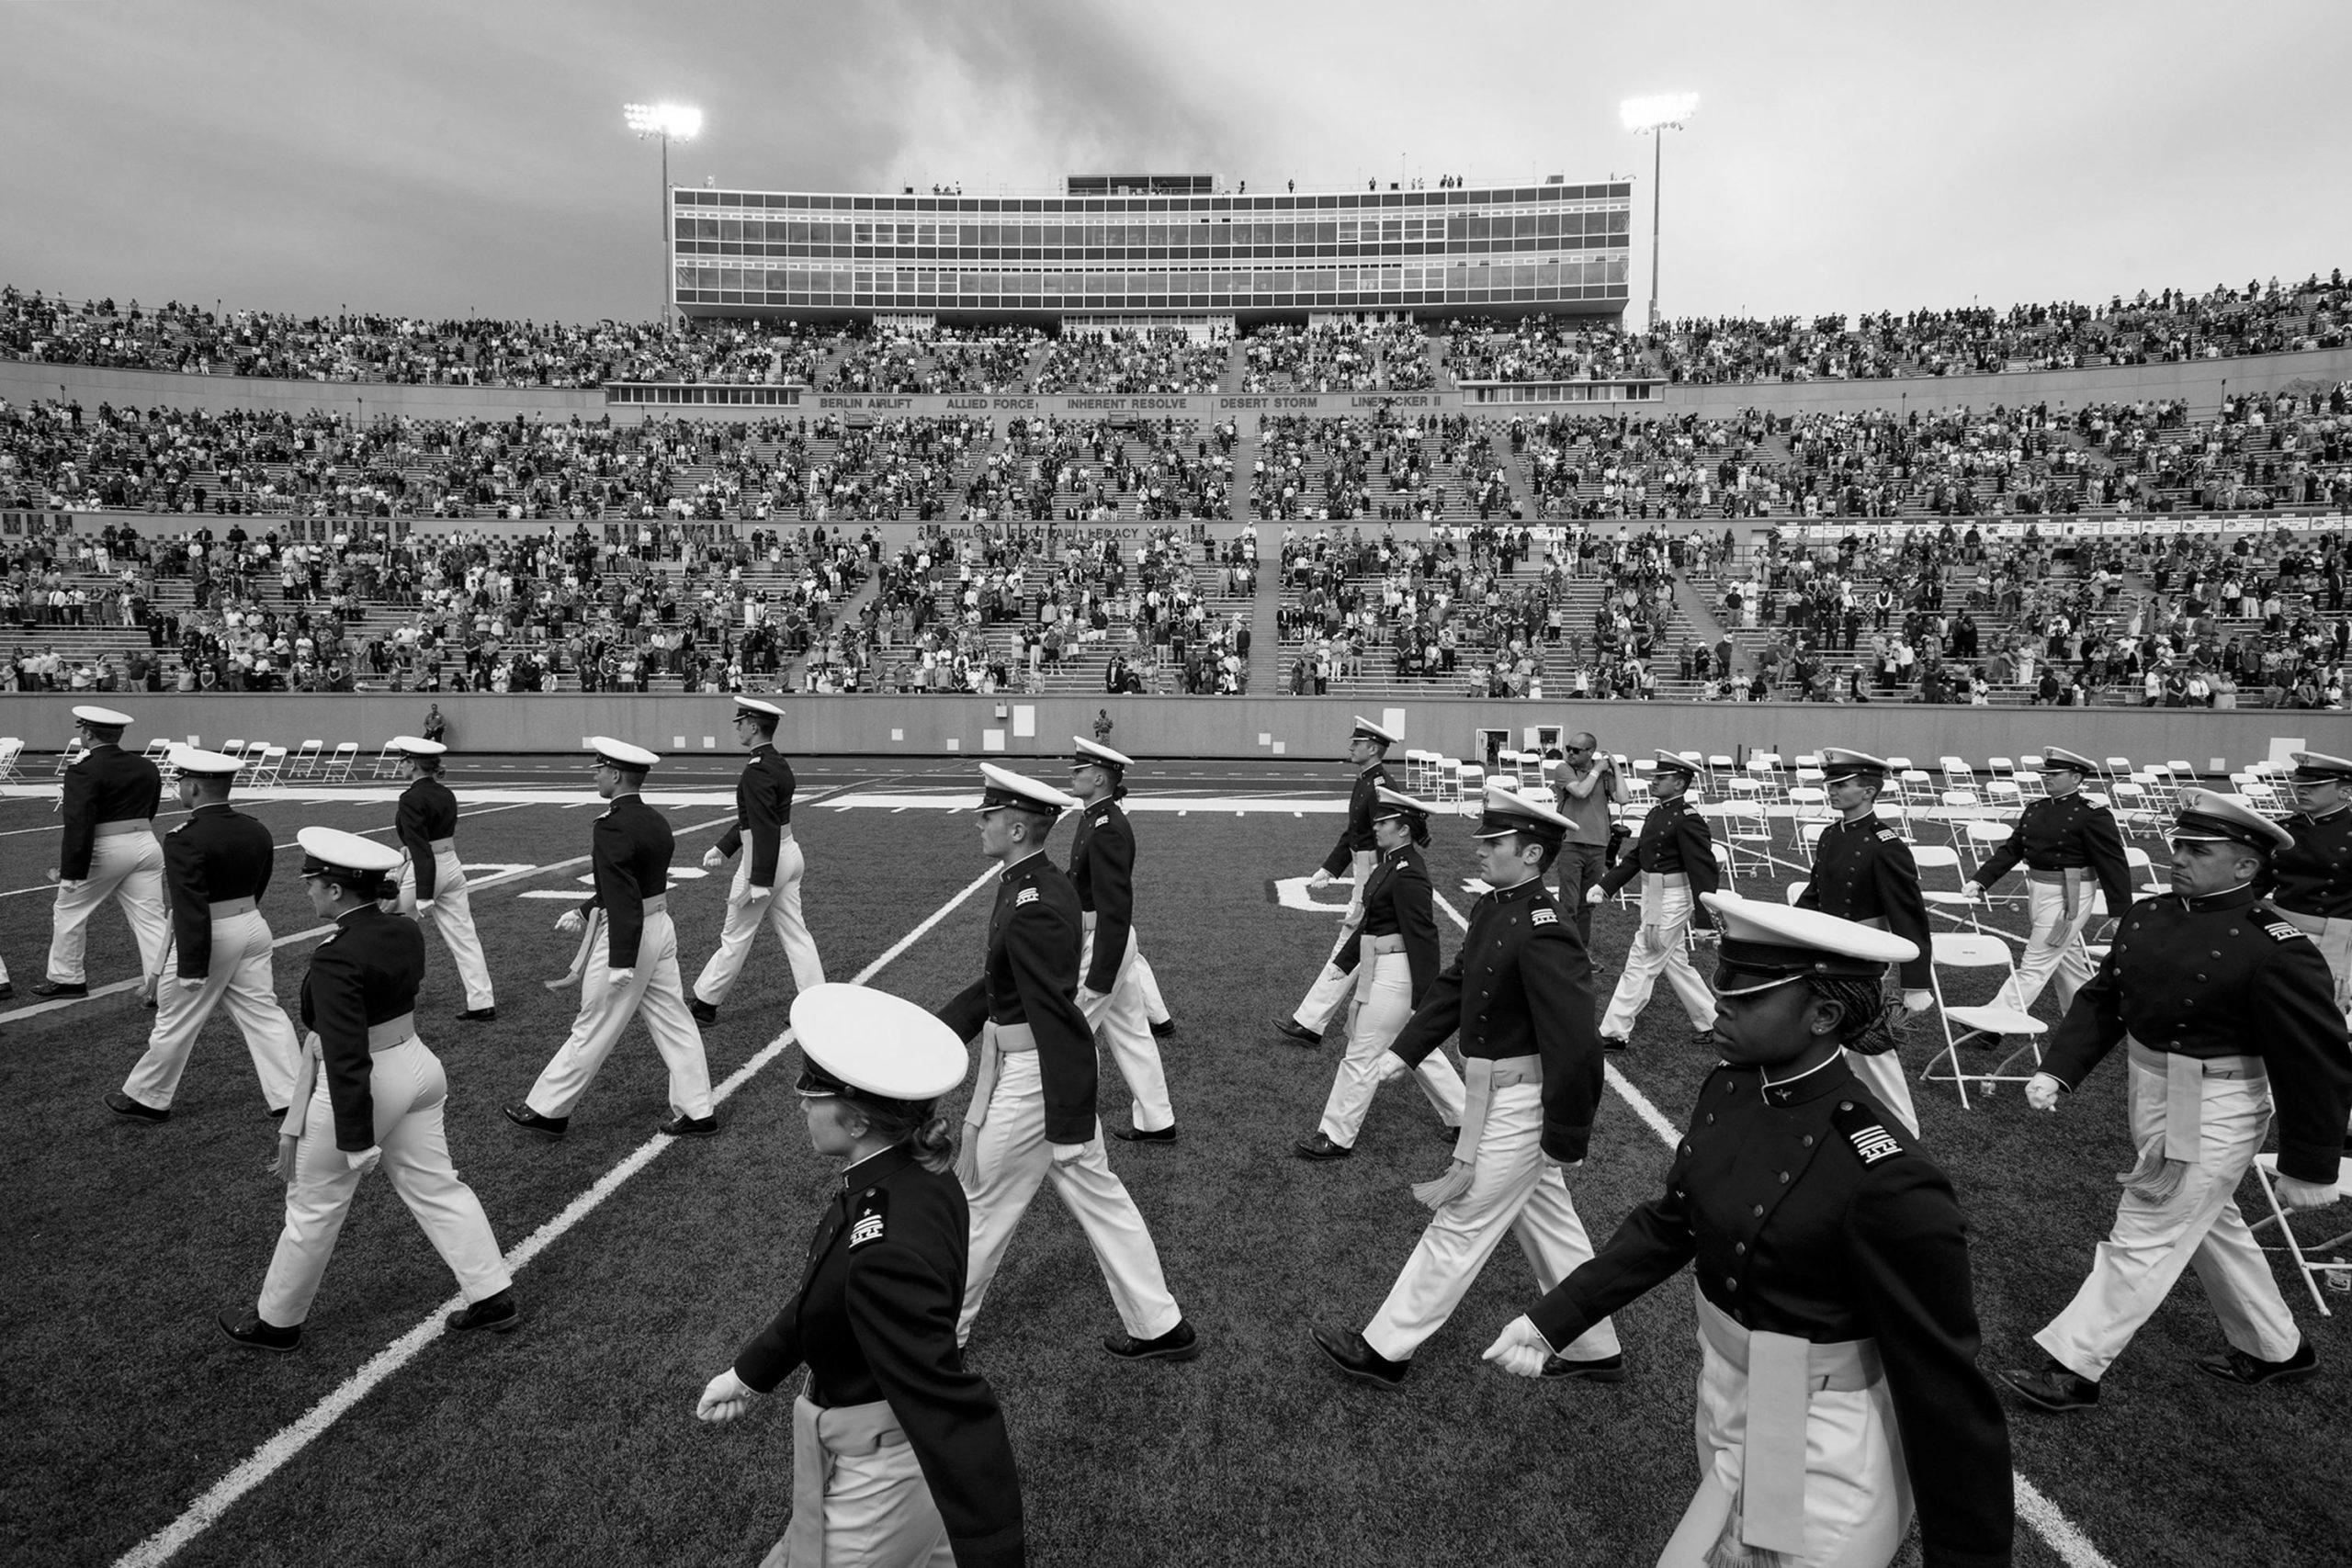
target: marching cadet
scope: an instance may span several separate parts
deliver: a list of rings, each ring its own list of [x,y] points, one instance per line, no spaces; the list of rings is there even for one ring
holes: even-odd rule
[[[666,889],[674,841],[666,816],[645,804],[639,791],[659,757],[651,751],[608,737],[591,737],[595,788],[612,805],[594,823],[592,844],[595,893],[556,922],[564,934],[583,933],[586,910],[595,910],[607,934],[604,942],[586,931],[587,961],[582,975],[582,1004],[568,1037],[522,1102],[503,1111],[515,1124],[554,1138],[564,1135],[571,1113],[631,1019],[642,1009],[649,1031],[668,1069],[671,1112],[658,1126],[671,1136],[710,1136],[718,1130],[703,1042],[686,1004],[677,965],[675,927],[667,909]]]
[[[1876,814],[1876,804],[1892,766],[1883,759],[1849,749],[1825,748],[1820,754],[1828,802],[1840,816],[1820,836],[1811,878],[1795,905],[1893,933],[1912,945],[1913,954],[1898,965],[1901,1014],[1917,1013],[1932,1004],[1930,976],[1932,941],[1917,865],[1909,848],[1894,827]],[[1900,1053],[1901,1038],[1892,1004],[1883,1019],[1874,1021],[1848,1044],[1850,1069],[1916,1140],[1919,1136],[1917,1114]]]
[[[1633,1025],[1649,1000],[1657,976],[1663,971],[1686,1012],[1702,1045],[1713,1023],[1714,1002],[1706,984],[1693,969],[1684,951],[1686,929],[1712,931],[1712,921],[1700,897],[1719,887],[1711,831],[1702,815],[1691,807],[1687,794],[1697,775],[1697,763],[1660,750],[1648,789],[1656,803],[1645,818],[1634,853],[1623,857],[1585,897],[1596,907],[1638,875],[1641,879],[1640,926],[1600,1028],[1603,1048],[1612,1052],[1627,1048]]]
[[[1328,1356],[1351,1376],[1392,1388],[1405,1380],[1417,1348],[1445,1324],[1506,1231],[1521,1242],[1542,1289],[1549,1290],[1593,1255],[1561,1171],[1584,1160],[1603,1080],[1602,1055],[1593,1029],[1589,967],[1571,920],[1564,919],[1542,882],[1567,833],[1567,820],[1547,807],[1490,782],[1477,829],[1481,874],[1490,888],[1474,906],[1464,947],[1430,987],[1380,1063],[1384,1080],[1402,1077],[1458,1031],[1466,1080],[1460,1131],[1448,1173],[1413,1190],[1434,1214],[1380,1309],[1363,1331],[1318,1325],[1312,1337]],[[1603,1319],[1543,1366],[1544,1375],[1614,1382],[1625,1376],[1614,1327]]]
[[[1413,797],[1382,787],[1372,810],[1379,857],[1363,890],[1363,919],[1359,939],[1359,977],[1348,1020],[1346,1055],[1339,1067],[1317,1130],[1294,1145],[1298,1157],[1318,1161],[1349,1157],[1379,1083],[1379,1066],[1394,1040],[1426,997],[1441,968],[1440,942],[1433,911],[1433,892],[1420,851],[1429,841],[1430,807]],[[1457,1138],[1465,1097],[1461,1077],[1441,1049],[1423,1057],[1415,1073],[1421,1089],[1441,1118],[1450,1141]]]
[[[295,1033],[275,993],[272,933],[257,905],[271,878],[276,847],[269,829],[229,806],[230,788],[242,762],[226,755],[180,745],[171,749],[179,800],[192,814],[164,836],[164,846],[176,963],[159,987],[159,1008],[146,1050],[120,1089],[106,1096],[108,1108],[129,1120],[164,1122],[190,1053],[213,1009],[224,1001],[245,1040],[269,1115],[281,1116],[291,1102],[300,1055]]]
[[[1124,1359],[1188,1359],[1199,1354],[1198,1339],[1166,1285],[1155,1247],[1131,1196],[1109,1166],[1097,1115],[1096,1056],[1092,1033],[1075,998],[1082,941],[1081,908],[1069,879],[1043,852],[1058,814],[1079,804],[1059,791],[992,764],[981,764],[985,784],[979,814],[981,852],[1001,863],[981,976],[937,1011],[960,1040],[979,1040],[980,1057],[956,1168],[970,1205],[970,1267],[956,1336],[966,1342],[1015,1228],[1046,1178],[1086,1234],[1125,1330],[1102,1340],[1106,1352]]]
[[[701,859],[703,869],[716,871],[749,840],[751,851],[739,863],[729,893],[720,942],[697,978],[689,1002],[697,1022],[710,1024],[735,983],[763,917],[781,941],[797,991],[805,992],[824,982],[821,962],[802,914],[801,890],[806,861],[790,823],[797,782],[792,768],[775,748],[774,738],[783,709],[766,702],[738,695],[732,720],[738,740],[752,754],[737,784],[737,818]]]
[[[1311,890],[1320,891],[1344,871],[1353,875],[1351,897],[1334,951],[1294,1014],[1275,1021],[1276,1032],[1296,1043],[1314,1049],[1354,986],[1358,927],[1362,919],[1363,886],[1378,857],[1370,816],[1378,788],[1394,784],[1383,767],[1385,755],[1397,736],[1357,715],[1348,750],[1349,762],[1358,770],[1351,790],[1346,824],[1335,846],[1307,883]]]
[[[398,880],[397,902],[400,912],[431,924],[441,935],[464,987],[467,1006],[455,1016],[464,1021],[490,1021],[496,1018],[495,997],[481,945],[470,912],[468,886],[454,839],[458,816],[457,799],[439,777],[447,747],[439,742],[401,734],[389,743],[401,756],[403,775],[411,781],[396,807],[395,834],[406,852]]]
[[[512,1280],[481,1204],[452,1167],[444,1129],[447,1083],[441,1062],[415,1033],[414,1007],[425,969],[425,944],[417,925],[379,907],[401,864],[401,852],[341,830],[314,826],[299,831],[304,885],[314,912],[337,927],[315,951],[301,987],[301,1017],[308,1032],[293,1107],[281,1133],[278,1174],[287,1183],[286,1222],[253,1314],[220,1316],[221,1329],[240,1346],[284,1352],[296,1348],[362,1176],[379,1165],[455,1277],[468,1305],[446,1318],[449,1330],[508,1332],[520,1317]]]
[[[77,706],[72,710],[85,753],[64,772],[60,807],[62,827],[59,863],[49,878],[58,886],[52,918],[52,939],[45,979],[29,988],[38,997],[85,997],[88,993],[85,963],[87,921],[111,895],[120,903],[140,953],[143,986],[151,990],[161,972],[170,931],[164,908],[163,878],[164,855],[152,829],[162,791],[159,771],[151,761],[122,750],[119,741],[131,716],[100,706]]]
[[[2086,887],[2094,881],[2104,894],[2109,913],[2120,919],[2132,902],[2132,887],[2120,828],[2109,811],[2094,804],[2081,792],[2084,780],[2099,775],[2098,765],[2078,753],[2052,746],[2045,753],[2043,776],[2048,797],[2027,804],[2009,840],[1986,859],[1962,890],[1973,897],[1981,897],[2022,859],[2029,871],[2031,935],[1996,1005],[2027,1011],[2046,984],[2054,983],[2062,1013],[2094,970],[2082,939],[2095,910]]]
[[[2014,1519],[2008,1435],[1996,1394],[1976,1364],[1979,1337],[1963,1219],[1946,1175],[1888,1126],[1886,1110],[1852,1074],[1849,1045],[1878,1019],[1884,968],[1917,953],[1910,941],[1812,910],[1705,895],[1724,931],[1717,971],[1717,1044],[1724,1056],[1705,1083],[1660,1195],[1634,1211],[1597,1255],[1504,1329],[1485,1355],[1516,1376],[1538,1376],[1554,1350],[1690,1265],[1702,1353],[1696,1404],[1702,1483],[1660,1558],[1660,1568],[1762,1562],[1879,1568],[1894,1557],[1917,1507],[1927,1563],[2007,1565]]]
[[[2289,832],[2233,799],[2194,788],[2183,793],[2171,841],[2171,893],[2132,905],[2097,976],[2076,994],[2025,1095],[2033,1110],[2052,1111],[2120,1041],[2130,1055],[2130,1127],[2138,1159],[2123,1183],[2114,1225],[2072,1303],[2034,1337],[2049,1357],[2040,1371],[2004,1371],[2002,1379],[2033,1407],[2058,1413],[2096,1404],[2103,1374],[2192,1263],[2223,1331],[2225,1349],[2196,1363],[2211,1375],[2246,1385],[2305,1379],[2316,1371],[2316,1351],[2297,1331],[2265,1255],[2242,1216],[2233,1196],[2278,1114],[2277,1195],[2285,1209],[2317,1208],[2336,1201],[2341,1142],[2352,1089],[2352,1055],[2326,964],[2312,939],[2257,897],[2270,857],[2292,846]]]
[[[793,1506],[786,1535],[765,1561],[781,1568],[820,1568],[827,1562],[907,1568],[952,1561],[962,1568],[1018,1568],[1026,1559],[1018,1472],[1000,1403],[985,1379],[967,1367],[952,1327],[964,1294],[968,1245],[967,1196],[952,1174],[956,1134],[935,1102],[963,1081],[967,1051],[944,1024],[911,1003],[859,986],[820,984],[796,996],[790,1020],[805,1059],[797,1091],[812,1147],[842,1166],[838,1186],[818,1224],[798,1292],[702,1392],[695,1413],[705,1422],[730,1422],[805,1363],[808,1373],[794,1402]]]
[[[1126,794],[1124,779],[1132,759],[1097,743],[1074,736],[1075,751],[1070,771],[1071,793],[1081,806],[1074,830],[1068,873],[1080,901],[1084,938],[1078,1001],[1090,1024],[1100,1031],[1131,1092],[1130,1124],[1113,1129],[1114,1135],[1130,1142],[1174,1142],[1177,1131],[1164,1069],[1149,1023],[1138,973],[1142,960],[1133,923],[1135,841],[1130,823],[1119,802]]]
[[[2293,841],[2271,856],[2271,905],[2290,922],[2309,934],[2329,964],[2337,1007],[2352,1016],[2352,760],[2310,751],[2296,751],[2290,755],[2297,767],[2289,783],[2298,809],[2280,823]]]

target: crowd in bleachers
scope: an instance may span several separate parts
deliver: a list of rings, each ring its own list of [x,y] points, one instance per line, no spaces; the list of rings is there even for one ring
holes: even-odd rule
[[[1476,320],[1453,322],[1445,370],[1457,382],[1547,382],[1650,376],[1657,371],[1640,343],[1618,331],[1541,316],[1527,316],[1506,327]]]
[[[1152,522],[1184,517],[1229,519],[1233,449],[1238,441],[1238,428],[1231,420],[1218,421],[1205,436],[1193,420],[1078,420],[1038,416],[1011,418],[1004,426],[1002,448],[992,452],[966,488],[963,515],[967,521],[1105,522],[1125,517]]]
[[[1307,325],[1269,322],[1253,328],[1240,342],[1240,389],[1247,394],[1290,391],[1323,393],[1425,389],[1435,383],[1425,334],[1411,323],[1366,324],[1334,322]]]
[[[1222,330],[1197,336],[1174,329],[1146,331],[1069,331],[1053,339],[1037,367],[1034,389],[1037,393],[1205,394],[1218,391],[1231,355],[1231,337]]]

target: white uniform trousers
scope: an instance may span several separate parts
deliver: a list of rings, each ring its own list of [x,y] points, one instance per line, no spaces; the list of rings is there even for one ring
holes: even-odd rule
[[[1804,1411],[1804,1551],[1775,1559],[1789,1568],[1885,1568],[1900,1546],[1912,1517],[1913,1503],[1887,1386],[1883,1380],[1863,1390],[1812,1389]],[[1716,1349],[1701,1332],[1702,1363],[1693,1427],[1702,1483],[1658,1561],[1658,1568],[1704,1568],[1741,1495],[1748,1408],[1748,1373]]]
[[[2327,961],[2335,985],[2335,999],[2339,1009],[2352,1017],[2352,917],[2329,918],[2280,908],[2278,912],[2287,920],[2310,935]]]
[[[798,991],[805,992],[824,982],[821,960],[803,917],[801,891],[805,857],[795,839],[787,836],[780,842],[775,882],[765,899],[749,898],[749,854],[740,857],[729,894],[720,943],[700,973],[694,987],[694,997],[715,1007],[724,1001],[737,979],[763,921],[773,927],[782,943]]]
[[[1716,1015],[1713,991],[1690,963],[1684,943],[1693,905],[1687,883],[1680,875],[1657,878],[1658,886],[1646,886],[1655,874],[1645,874],[1641,925],[1631,946],[1599,1032],[1613,1039],[1628,1039],[1635,1021],[1650,1000],[1657,976],[1663,972],[1695,1030],[1712,1028]]]
[[[2070,921],[2064,912],[2066,888],[2063,884],[2029,882],[2031,935],[2018,959],[2012,979],[2004,985],[1994,1005],[2028,1011],[2045,986],[2054,983],[2060,1014],[2068,1010],[2078,988],[2092,978],[2097,970],[2083,942],[2083,933],[2093,919],[2092,897],[2097,885],[2086,881],[2075,887],[2077,909]]]
[[[2080,1376],[2098,1381],[2165,1298],[2184,1269],[2192,1263],[2229,1344],[2263,1360],[2284,1360],[2301,1342],[2269,1264],[2236,1204],[2234,1193],[2263,1144],[2272,1112],[2267,1077],[2202,1081],[2200,1156],[2169,1200],[2155,1203],[2126,1188],[2110,1235],[2097,1249],[2092,1270],[2069,1305],[2034,1337],[2051,1357]],[[2167,1120],[2167,1077],[2133,1061],[2131,1065],[2131,1134],[2137,1148],[2162,1138]]]
[[[609,984],[608,941],[594,942],[582,982],[582,1004],[568,1038],[544,1069],[526,1098],[526,1106],[541,1116],[562,1119],[571,1113],[632,1018],[642,1009],[647,1027],[670,1073],[669,1098],[673,1111],[699,1119],[712,1114],[713,1104],[704,1043],[684,998],[677,964],[674,923],[666,909],[646,911],[631,981],[619,987]]]
[[[824,1449],[817,1462],[822,1470],[820,1560],[813,1563],[794,1550],[807,1532],[786,1533],[762,1561],[761,1568],[955,1568],[952,1545],[916,1456],[887,1405],[849,1407],[846,1412],[820,1411],[799,1394],[795,1410],[796,1472],[803,1462],[798,1444],[815,1440],[815,1427],[824,1416],[841,1414],[866,1416],[862,1425],[880,1424],[884,1429],[860,1440]]]
[[[186,988],[171,971],[171,948],[166,948],[156,1016],[146,1051],[124,1082],[122,1093],[153,1109],[169,1109],[196,1041],[215,1008],[224,1003],[245,1040],[267,1109],[286,1108],[295,1088],[300,1052],[295,1032],[275,992],[272,932],[256,909],[212,919],[209,971],[201,989]]]
[[[1148,1025],[1166,1024],[1171,1018],[1148,959],[1137,953],[1132,964],[1138,990],[1144,1005]]]
[[[1174,1125],[1176,1120],[1156,1038],[1150,1031],[1146,1005],[1136,976],[1142,960],[1132,927],[1128,933],[1125,954],[1111,990],[1086,1010],[1086,1019],[1107,1046],[1131,1093],[1131,1123],[1138,1131],[1158,1131]],[[1093,960],[1094,921],[1088,916],[1081,954],[1080,975],[1090,973]]]
[[[1341,969],[1339,962],[1360,940],[1360,925],[1352,923],[1344,926],[1329,958],[1294,1014],[1294,1020],[1302,1026],[1320,1032],[1326,1030],[1350,998],[1359,978],[1355,969]],[[1358,852],[1352,857],[1354,897],[1359,899],[1379,857],[1369,852]],[[1363,909],[1351,897],[1351,911],[1360,921]]]
[[[1338,1068],[1320,1121],[1320,1131],[1337,1146],[1352,1147],[1379,1085],[1379,1063],[1412,1013],[1410,964],[1408,955],[1400,952],[1379,954],[1363,965],[1351,1011],[1346,1053]],[[1442,1049],[1431,1051],[1416,1068],[1415,1079],[1444,1125],[1458,1127],[1464,1114],[1464,1089],[1459,1073]]]
[[[444,942],[463,985],[468,1010],[490,1009],[496,1003],[483,949],[470,912],[469,890],[457,852],[453,850],[435,852],[436,886],[430,924]],[[416,880],[413,863],[403,863],[400,876],[397,906],[401,914],[417,918]]]
[[[1541,1151],[1541,1085],[1528,1082],[1494,1089],[1469,1190],[1436,1212],[1386,1298],[1363,1334],[1370,1348],[1390,1359],[1408,1359],[1422,1342],[1444,1325],[1507,1232],[1515,1237],[1532,1266],[1539,1292],[1548,1292],[1594,1253],[1560,1172],[1548,1165]],[[1620,1353],[1612,1321],[1603,1319],[1560,1353],[1573,1359],[1600,1359]]]
[[[1012,1235],[1042,1182],[1050,1177],[1057,1196],[1086,1235],[1126,1332],[1136,1338],[1155,1338],[1172,1330],[1182,1315],[1167,1286],[1152,1239],[1130,1194],[1109,1166],[1099,1121],[1082,1156],[1067,1163],[1054,1163],[1046,1133],[1042,1083],[1035,1051],[1004,1053],[982,1124],[974,1138],[975,1183],[967,1191],[970,1224],[967,1289],[957,1327],[958,1343],[966,1342]]]
[[[164,900],[162,848],[152,830],[132,831],[96,837],[88,875],[74,888],[59,886],[55,897],[47,977],[61,984],[87,984],[85,960],[87,921],[110,896],[119,901],[130,926],[140,954],[143,978],[159,972],[171,931]]]
[[[452,1168],[444,1125],[447,1084],[442,1064],[419,1038],[413,1037],[372,1055],[370,1081],[375,1138],[384,1173],[455,1277],[467,1303],[478,1302],[508,1288],[512,1280],[481,1201]],[[280,1326],[299,1325],[308,1315],[361,1179],[336,1145],[332,1100],[322,1072],[308,1104],[288,1113],[304,1117],[293,1181],[287,1190],[286,1220],[256,1308],[264,1321]]]

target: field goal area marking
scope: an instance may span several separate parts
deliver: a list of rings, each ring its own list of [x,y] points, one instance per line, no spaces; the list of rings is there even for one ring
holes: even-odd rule
[[[202,1494],[176,1519],[117,1559],[116,1568],[148,1568],[165,1562],[218,1520],[235,1503],[282,1468],[381,1383],[446,1333],[445,1315],[466,1305],[462,1293],[447,1299],[418,1324],[379,1352],[295,1421],[266,1440],[233,1470]],[[678,1140],[659,1134],[636,1149],[505,1255],[506,1267],[518,1273]],[[895,961],[1000,874],[993,864],[865,967],[851,981],[861,985]],[[713,1089],[714,1105],[723,1102],[790,1047],[795,1036],[788,1028]]]
[[[2070,1568],[2115,1568],[2081,1530],[2022,1474],[2013,1469],[2012,1476],[2017,1513]],[[1679,1145],[1681,1131],[1612,1063],[1604,1063],[1605,1081],[1670,1150]],[[1458,927],[1467,931],[1468,920],[1443,895],[1436,895],[1435,902]]]

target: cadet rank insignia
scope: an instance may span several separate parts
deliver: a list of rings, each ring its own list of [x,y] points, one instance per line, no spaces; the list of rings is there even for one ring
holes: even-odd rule
[[[1015,902],[1016,908],[1037,901],[1040,896],[1037,887],[1023,888],[1017,894]]]

